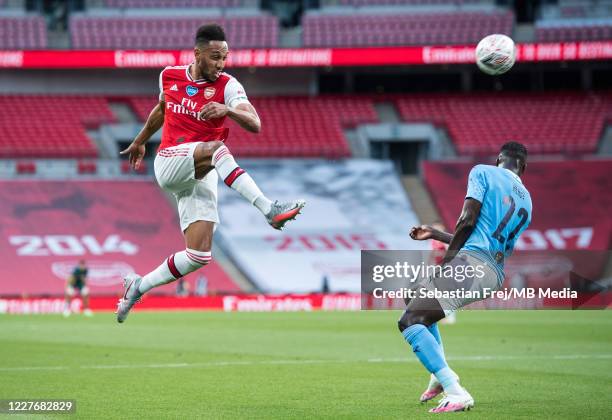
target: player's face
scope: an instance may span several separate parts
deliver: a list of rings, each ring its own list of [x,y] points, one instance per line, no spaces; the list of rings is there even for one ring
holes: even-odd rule
[[[217,80],[224,68],[228,53],[228,47],[226,41],[210,41],[206,47],[202,48],[196,47],[194,51],[195,55],[195,61],[202,76],[211,81]]]

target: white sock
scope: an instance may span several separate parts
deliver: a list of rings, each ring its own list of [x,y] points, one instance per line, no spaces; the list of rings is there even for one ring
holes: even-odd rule
[[[235,190],[240,194],[248,201],[261,211],[265,215],[270,211],[272,203],[269,199],[267,199],[251,177],[246,171],[239,167],[228,148],[224,144],[214,152],[212,158],[212,163],[220,176],[228,186]]]
[[[430,374],[430,378],[429,383],[427,389],[430,390],[431,390],[437,387],[440,383],[434,374]]]
[[[432,373],[431,375],[430,373],[430,378],[427,390],[428,389],[431,390],[442,384],[438,381],[438,378]],[[451,368],[452,373],[456,379],[458,381],[459,381],[459,377]]]
[[[199,251],[187,248],[186,250],[175,253],[169,257],[156,269],[144,276],[139,287],[139,292],[144,293],[155,287],[172,282],[198,269],[207,264],[211,261],[211,252]]]
[[[272,203],[268,198],[263,195],[255,199],[254,203],[253,203],[255,207],[259,209],[262,214],[266,215],[271,211]]]
[[[458,382],[453,382],[453,383],[445,388],[444,389],[445,392],[450,395],[464,395],[465,393],[464,389],[462,388]]]

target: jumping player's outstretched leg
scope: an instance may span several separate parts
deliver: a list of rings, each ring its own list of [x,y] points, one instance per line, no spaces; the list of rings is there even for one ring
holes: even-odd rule
[[[469,409],[474,405],[474,401],[470,394],[463,388],[459,384],[457,375],[450,369],[446,361],[441,344],[428,328],[444,317],[444,311],[437,300],[416,298],[410,301],[405,312],[397,323],[402,334],[426,369],[434,375],[446,393],[446,397],[440,402],[438,406],[429,411],[436,413],[454,411],[461,411]]]
[[[281,230],[286,223],[294,219],[305,205],[305,201],[297,200],[286,202],[273,202],[266,197],[248,173],[237,164],[229,149],[221,141],[213,141],[199,144],[194,152],[195,172],[196,179],[201,179],[211,170],[215,169],[225,184],[236,191],[263,214],[272,227]]]
[[[125,321],[132,306],[139,301],[143,294],[155,287],[172,282],[208,264],[212,260],[211,251],[214,222],[200,220],[190,224],[184,232],[186,245],[186,249],[182,250],[171,255],[157,268],[143,277],[133,274],[128,275],[124,280],[125,289],[123,298],[119,302],[117,310],[117,321],[121,323]]]

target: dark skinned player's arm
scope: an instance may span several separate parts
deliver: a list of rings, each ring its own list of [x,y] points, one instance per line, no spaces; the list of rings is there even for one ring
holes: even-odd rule
[[[164,118],[165,102],[160,100],[157,105],[153,109],[150,113],[145,124],[133,141],[138,145],[143,145],[162,127],[164,122]]]
[[[463,246],[473,231],[480,214],[481,204],[479,201],[472,198],[468,198],[464,201],[464,205],[460,216],[457,222],[454,235],[450,241],[449,246],[443,259],[442,264],[447,263],[452,260]]]
[[[261,124],[260,119],[255,109],[251,104],[247,103],[243,103],[233,107],[228,107],[228,111],[227,116],[238,123],[242,128],[250,132],[255,133],[259,133],[261,129]]]
[[[436,229],[432,227],[431,229],[432,235],[431,239],[448,244],[450,244],[453,238],[453,235],[447,232]]]

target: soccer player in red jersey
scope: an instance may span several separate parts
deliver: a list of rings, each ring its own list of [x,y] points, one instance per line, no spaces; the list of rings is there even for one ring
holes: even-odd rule
[[[125,292],[118,304],[117,321],[123,322],[134,304],[150,289],[171,282],[208,264],[211,260],[212,240],[215,224],[219,222],[217,207],[217,185],[219,177],[259,210],[273,228],[280,229],[299,214],[305,204],[303,200],[279,203],[270,201],[261,191],[248,173],[238,165],[225,143],[230,129],[223,126],[226,117],[233,119],[244,129],[257,134],[261,127],[259,116],[247,97],[241,84],[233,77],[223,72],[228,53],[228,47],[223,28],[215,23],[199,27],[195,36],[194,62],[186,66],[170,66],[162,70],[159,79],[159,102],[152,110],[143,128],[130,145],[121,154],[128,155],[133,169],[139,167],[145,154],[145,144],[156,131],[163,127],[162,139],[155,161],[155,175],[160,186],[166,191],[173,193],[177,200],[181,226],[186,242],[186,249],[171,255],[156,269],[142,277],[132,273],[124,278]]]

